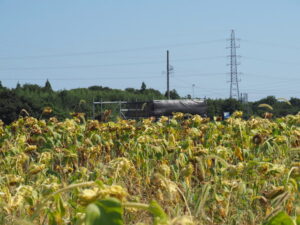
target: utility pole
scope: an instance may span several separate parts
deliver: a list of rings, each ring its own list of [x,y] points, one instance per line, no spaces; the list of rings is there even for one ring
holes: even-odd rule
[[[195,84],[192,84],[192,90],[193,96],[192,94],[192,99],[194,99],[194,92]]]
[[[240,48],[236,44],[235,31],[233,30],[231,30],[231,38],[229,39],[230,43],[230,65],[230,98],[234,98],[238,100],[239,100],[240,96],[239,89],[239,82],[237,68],[238,63],[237,62],[236,48]]]
[[[250,113],[250,108],[248,102],[248,93],[241,93],[241,101],[246,109],[247,115],[248,117]]]
[[[95,102],[93,97],[93,100],[92,105],[93,103],[92,108],[92,119],[95,120],[95,106],[94,102]]]
[[[170,99],[170,95],[169,84],[169,77],[170,73],[169,58],[169,50],[167,50],[167,95],[168,99]]]

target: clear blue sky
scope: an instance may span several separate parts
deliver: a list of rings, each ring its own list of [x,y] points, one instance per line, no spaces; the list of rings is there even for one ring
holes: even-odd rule
[[[251,101],[270,95],[278,97],[300,97],[299,87],[300,75],[300,2],[296,0],[247,0],[207,1],[195,0],[183,1],[175,0],[153,1],[129,0],[125,1],[101,0],[0,0],[0,79],[5,86],[15,87],[17,82],[23,83],[34,83],[43,85],[48,77],[55,90],[99,85],[122,89],[129,87],[140,88],[142,81],[148,86],[162,91],[166,90],[165,65],[166,49],[170,50],[170,63],[174,68],[170,84],[172,89],[174,88],[183,96],[192,93],[192,84],[195,84],[195,97],[225,98],[229,96],[229,68],[226,64],[230,61],[226,57],[229,53],[227,40],[231,29],[235,29],[237,37],[241,39],[238,54],[242,56],[238,70],[242,73],[239,91],[248,93]]]

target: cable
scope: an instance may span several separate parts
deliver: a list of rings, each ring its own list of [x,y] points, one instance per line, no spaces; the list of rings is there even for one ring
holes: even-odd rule
[[[227,58],[227,56],[212,56],[210,57],[202,57],[198,58],[182,59],[173,59],[170,61],[174,62],[178,62],[191,61],[206,60],[219,59],[223,58],[221,59]]]
[[[166,62],[164,61],[150,61],[146,62],[128,63],[111,64],[93,65],[83,65],[63,66],[50,66],[30,67],[14,67],[4,68],[0,68],[0,71],[22,70],[46,70],[65,69],[74,69],[89,68],[106,67],[123,66],[142,65],[159,64],[163,64]],[[183,59],[171,60],[174,61],[178,62],[183,61],[192,61],[201,60],[218,59],[223,57],[221,56],[215,56],[213,57],[191,58],[192,59]]]
[[[0,60],[9,60],[13,59],[14,60],[19,59],[17,60],[26,59],[31,59],[46,58],[59,57],[80,56],[89,55],[108,54],[130,52],[140,51],[157,49],[166,48],[183,47],[188,46],[192,46],[206,44],[224,41],[223,39],[216,39],[218,40],[203,41],[199,42],[187,43],[183,43],[166,45],[150,46],[137,48],[133,48],[114,50],[93,51],[77,52],[66,53],[56,54],[35,55],[21,56],[10,56],[12,57],[6,56],[2,56],[1,55]]]
[[[284,48],[293,49],[300,50],[300,47],[298,46],[287,45],[276,43],[266,42],[262,41],[258,41],[252,40],[242,39],[243,42],[247,42],[251,44],[266,45],[266,46],[275,47]]]
[[[111,80],[117,79],[121,80],[126,79],[146,79],[161,78],[161,76],[153,76],[149,77],[108,77],[90,78],[52,78],[47,80],[52,81],[75,81],[90,80],[94,80],[109,79],[113,79]],[[22,79],[16,78],[5,78],[0,80],[6,81],[25,80],[25,81],[27,80],[34,81],[45,80],[47,79],[35,78],[26,78],[28,79],[20,78]]]
[[[164,75],[155,75],[151,76],[145,76],[147,77],[139,76],[128,76],[124,77],[120,76],[113,76],[101,77],[101,76],[93,78],[58,78],[48,79],[51,80],[69,81],[71,80],[91,80],[112,79],[140,79],[138,80],[144,79],[161,78],[165,78]],[[5,81],[12,80],[44,80],[46,79],[36,78],[4,78],[0,80],[7,80]],[[190,77],[199,76],[197,75],[192,74],[190,75],[185,75],[185,77]],[[210,73],[213,74],[222,74],[220,73]]]
[[[139,65],[156,64],[160,64],[165,62],[163,61],[155,61],[151,62],[147,62],[131,63],[110,64],[94,65],[82,65],[64,66],[44,66],[36,67],[16,67],[4,68],[0,68],[1,71],[16,70],[44,70],[67,69],[71,69],[90,68],[105,67],[120,66],[124,66]]]
[[[291,80],[298,81],[299,81],[300,77],[295,77],[298,75],[296,75],[293,77],[287,77],[286,75],[278,77],[278,76],[269,75],[265,74],[259,74],[247,73],[243,73],[244,76],[245,74],[244,78],[258,77],[264,79],[272,79],[267,81],[269,82],[273,82],[275,78],[278,81],[276,81],[277,83],[280,79],[281,82],[290,82]]]
[[[277,87],[274,87],[274,85],[268,86],[266,88],[266,84],[265,82],[264,87],[260,88],[257,88],[256,84],[255,87],[251,88],[247,87],[248,88],[244,88],[245,92],[250,93],[254,93],[252,92],[258,93],[275,92],[282,91],[279,89],[273,89]],[[213,90],[215,90],[214,93],[217,94],[216,90],[225,90],[222,88],[215,88],[197,87],[199,88],[202,90],[203,90],[206,92],[210,92]],[[176,90],[177,88],[182,89],[191,89],[192,85],[183,87],[184,86],[177,87],[179,86],[174,85]],[[287,91],[291,93],[297,92],[296,88],[295,90],[288,89],[290,90]],[[224,95],[224,93],[222,92],[217,92],[220,94]],[[281,86],[282,88],[282,83],[276,83]],[[181,79],[177,79],[179,80],[184,82],[185,81]],[[176,79],[178,78],[173,78]]]
[[[177,74],[179,73],[175,73],[175,76],[174,74],[173,79],[179,79],[178,76],[181,77],[198,77],[200,78],[204,76],[216,76],[225,75],[228,73],[191,73],[185,72],[187,73],[183,72],[185,73],[180,74],[182,73]],[[186,80],[181,79],[185,82]]]
[[[285,61],[273,60],[258,58],[252,57],[243,57],[243,59],[253,60],[258,61],[270,63],[274,63],[279,64],[277,63],[284,64],[295,65],[300,66],[300,63],[298,62],[289,62]]]
[[[187,86],[180,86],[180,88],[185,89],[191,89],[193,84],[192,82],[189,86],[186,81],[186,80],[175,78],[173,79],[180,81],[181,83],[179,84],[185,83],[183,84],[187,84]],[[210,88],[199,86],[199,84],[197,85],[196,83],[195,85],[202,90],[210,91],[213,90],[224,90],[224,88]],[[175,85],[176,89],[178,86]]]

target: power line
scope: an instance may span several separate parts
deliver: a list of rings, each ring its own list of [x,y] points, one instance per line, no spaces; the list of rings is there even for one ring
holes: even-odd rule
[[[120,49],[116,50],[112,50],[92,51],[74,52],[55,54],[34,55],[20,56],[0,56],[0,60],[12,60],[33,59],[44,58],[63,57],[78,56],[93,55],[106,54],[110,54],[128,52],[145,51],[158,49],[169,48],[180,47],[193,46],[207,44],[219,42],[224,41],[223,39],[219,39],[215,40],[212,40],[196,42],[184,43],[173,44],[165,45],[150,46],[137,48]]]
[[[291,85],[289,84],[283,84],[280,82],[281,83],[275,82],[276,83],[271,83],[267,82],[269,83],[263,83],[263,86],[257,86],[257,84],[253,84],[255,85],[249,87],[249,83],[245,89],[250,90],[260,90],[262,89],[267,90],[271,88],[276,88],[277,86],[282,87],[287,87]],[[212,89],[212,88],[214,89],[223,90],[223,88],[219,87],[221,88],[210,87],[210,88],[208,87],[202,86],[202,87],[200,86],[201,89]],[[183,80],[181,79],[179,80],[182,85]],[[189,88],[190,88],[190,85],[188,85],[184,87]],[[189,83],[184,83],[187,84]],[[298,84],[293,84],[296,85]],[[280,90],[279,88],[278,90]]]
[[[149,61],[145,62],[141,62],[127,63],[123,63],[95,65],[81,65],[61,66],[47,66],[27,67],[16,67],[0,68],[0,71],[22,70],[46,70],[65,69],[75,69],[90,68],[107,67],[124,66],[143,65],[159,64],[163,64],[165,62],[163,61]],[[203,60],[218,59],[223,57],[221,56],[215,56],[213,57],[191,58],[192,59],[181,59],[173,60],[177,62],[195,61],[199,60]]]
[[[202,76],[200,77],[207,76],[216,76],[225,75],[228,73],[220,73],[222,72],[218,73],[191,73],[185,72],[181,74],[176,74],[177,76],[190,77],[197,77]],[[178,77],[174,77],[174,79],[178,79]],[[183,81],[185,81],[184,79]]]
[[[158,64],[162,64],[165,62],[163,61],[148,61],[144,62],[123,63],[110,64],[88,65],[80,65],[60,66],[47,66],[27,67],[16,67],[0,68],[0,71],[21,70],[45,70],[66,69],[77,69],[105,67],[123,66],[144,65]],[[259,61],[278,64],[279,63],[284,64],[295,65],[299,66],[300,64],[300,63],[294,62],[290,62],[274,60],[265,59],[252,57],[243,57],[243,59],[245,59]],[[198,61],[200,60],[211,60],[225,58],[225,56],[213,56],[209,57],[192,58],[188,59],[177,59],[171,61],[178,62]]]
[[[274,47],[283,48],[300,50],[300,47],[298,46],[288,45],[277,43],[268,42],[260,41],[252,40],[242,39],[243,42],[247,42],[251,44],[255,44],[267,46]]]
[[[103,79],[107,79],[112,80],[116,79],[120,80],[125,79],[141,79],[141,77],[101,77],[97,78],[52,78],[47,80],[51,81],[55,81],[53,80],[62,81],[73,81],[92,80],[94,81]],[[45,80],[47,79],[37,78],[25,78],[27,79],[21,78],[3,78],[5,79],[0,79],[6,81],[12,80],[10,81],[21,80],[27,80],[34,81]],[[160,76],[152,76],[150,77],[142,77],[142,79],[148,79],[159,78],[163,78]]]
[[[191,89],[191,86],[195,83],[190,83],[185,81],[187,80],[177,78],[173,78],[175,79],[176,82],[176,80],[180,82],[180,87],[175,85],[176,88],[181,87],[179,88],[186,89]],[[197,86],[203,90],[207,91],[214,90],[224,90],[223,88],[219,88],[213,87],[214,88],[208,87],[204,87],[196,83]],[[187,85],[185,86],[181,86],[183,84]]]
[[[247,73],[242,74],[246,76],[243,76],[246,78],[248,74],[251,77],[256,77],[264,79],[265,77],[265,79],[269,79],[268,82],[268,83],[273,81],[274,83],[274,79],[278,80],[276,81],[275,82],[281,82],[279,83],[286,82],[290,82],[294,80],[295,81],[299,81],[300,77],[288,77],[287,75],[283,75],[279,77],[278,76],[274,76],[269,74],[261,74]],[[296,76],[300,76],[298,75],[293,75]],[[264,84],[265,86],[265,83]]]
[[[62,66],[48,66],[30,67],[14,67],[4,68],[0,68],[1,71],[16,70],[46,70],[65,69],[73,69],[90,68],[105,67],[124,66],[139,65],[156,64],[160,64],[164,62],[162,61],[154,61],[150,62],[151,61],[147,62],[129,63],[111,64],[93,65],[80,65]]]
[[[243,55],[243,59],[250,60],[259,61],[268,63],[283,64],[293,65],[300,66],[300,63],[298,62],[292,62],[277,60],[267,59],[252,57],[246,57],[248,56],[244,57]]]
[[[110,80],[117,79],[139,79],[139,80],[143,79],[162,78],[163,80],[163,75],[158,75],[146,76],[140,77],[142,76],[127,76],[126,74],[126,77],[122,76],[111,76],[103,77],[91,78],[85,77],[87,78],[55,78],[49,79],[50,81],[53,80],[67,81],[74,80],[97,80],[106,79]],[[47,79],[37,78],[2,78],[1,80],[9,81],[10,80],[45,80]],[[183,75],[186,77],[190,77],[199,76],[199,74],[195,75],[196,74],[186,75],[187,74]],[[218,75],[222,73],[210,73],[213,74]],[[204,73],[203,75],[205,75]]]
[[[177,62],[192,61],[207,60],[221,59],[225,59],[227,57],[225,56],[212,56],[208,57],[199,57],[195,58],[181,59],[175,59],[171,61],[173,61]]]
[[[296,83],[293,87],[291,84],[287,84],[287,83],[285,84],[273,83],[272,84],[260,85],[262,86],[253,85],[246,87],[244,87],[244,89],[256,91],[254,90],[264,90],[266,91],[275,89],[281,92],[286,91],[288,91],[292,89],[297,89]]]

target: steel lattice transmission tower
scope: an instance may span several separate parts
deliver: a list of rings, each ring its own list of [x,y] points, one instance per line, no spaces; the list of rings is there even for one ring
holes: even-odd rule
[[[234,98],[238,100],[239,100],[240,96],[239,87],[239,81],[238,77],[239,73],[237,71],[238,62],[237,61],[236,49],[240,47],[236,45],[235,31],[233,30],[231,30],[231,37],[229,40],[230,42],[230,46],[227,48],[230,48],[230,71],[230,98]]]

